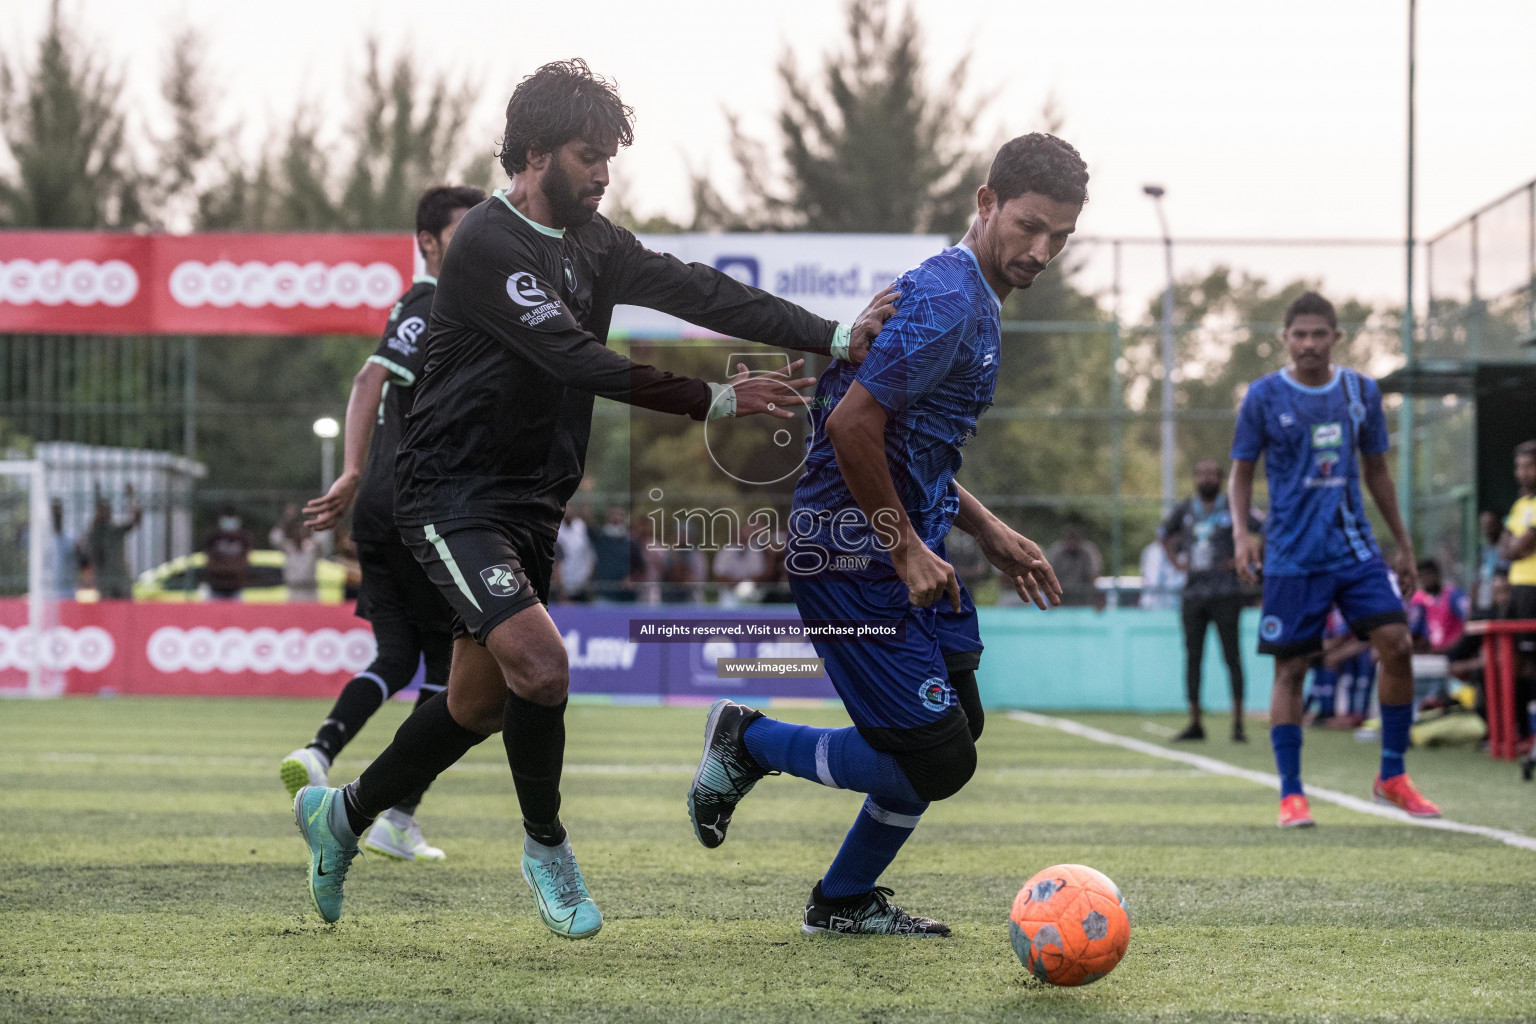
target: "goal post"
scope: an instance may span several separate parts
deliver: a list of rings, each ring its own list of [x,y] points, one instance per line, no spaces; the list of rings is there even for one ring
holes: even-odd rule
[[[0,527],[3,531],[4,554],[0,556],[0,601],[4,601],[4,614],[0,618],[0,697],[46,697],[63,695],[64,673],[49,666],[47,639],[58,622],[58,598],[48,577],[52,526],[44,463],[33,460],[0,460]]]

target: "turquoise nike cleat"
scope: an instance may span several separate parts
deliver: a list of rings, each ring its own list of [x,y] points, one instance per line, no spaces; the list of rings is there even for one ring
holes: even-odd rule
[[[602,916],[586,887],[576,862],[568,839],[556,847],[545,846],[526,836],[521,864],[523,877],[533,891],[541,918],[547,927],[558,935],[573,939],[589,938],[602,928]]]
[[[346,822],[341,789],[307,786],[299,790],[295,799],[295,816],[300,831],[311,852],[311,865],[308,882],[310,895],[317,910],[325,921],[335,923],[341,915],[344,882],[350,865],[359,852],[357,839]]]

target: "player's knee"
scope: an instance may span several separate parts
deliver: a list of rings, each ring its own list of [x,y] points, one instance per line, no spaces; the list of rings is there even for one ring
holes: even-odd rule
[[[925,802],[939,801],[955,795],[968,783],[977,768],[977,755],[975,745],[969,731],[958,733],[937,746],[915,751],[905,751],[893,754],[917,796]]]
[[[569,667],[567,653],[563,645],[553,645],[547,649],[526,652],[507,674],[510,688],[521,697],[538,704],[555,705],[566,699],[569,686]]]
[[[1382,628],[1373,638],[1373,645],[1380,660],[1396,669],[1402,669],[1411,665],[1412,651],[1412,638],[1406,626]]]
[[[450,689],[447,697],[449,714],[456,723],[463,728],[484,736],[489,736],[501,731],[506,698],[483,694],[456,693]]]

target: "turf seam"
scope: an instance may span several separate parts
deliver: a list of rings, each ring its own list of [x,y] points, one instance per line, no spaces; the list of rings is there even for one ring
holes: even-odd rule
[[[1280,778],[1275,774],[1244,768],[1203,755],[1166,748],[1156,744],[1110,732],[1069,719],[1023,711],[1008,712],[1009,719],[1043,728],[1050,728],[1081,738],[1188,765],[1216,775],[1243,779],[1279,791]],[[1434,819],[1415,818],[1396,808],[1382,805],[1339,791],[1308,785],[1306,789],[1308,796],[1357,812],[1420,827],[1490,838],[1520,849],[1536,851],[1536,838],[1503,829],[1460,822],[1444,818]]]

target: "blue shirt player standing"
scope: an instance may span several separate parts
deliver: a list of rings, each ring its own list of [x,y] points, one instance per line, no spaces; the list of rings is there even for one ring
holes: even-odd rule
[[[1304,678],[1311,658],[1320,651],[1329,608],[1336,604],[1349,629],[1373,646],[1379,662],[1382,755],[1372,797],[1417,817],[1439,817],[1439,808],[1421,795],[1403,769],[1413,704],[1412,646],[1401,594],[1416,589],[1412,544],[1400,515],[1386,459],[1389,443],[1379,388],[1371,378],[1330,363],[1330,352],[1340,337],[1334,305],[1314,292],[1304,293],[1287,308],[1282,335],[1293,365],[1254,381],[1241,404],[1232,452],[1233,463],[1229,491],[1234,520],[1235,561],[1240,575],[1251,582],[1261,559],[1246,526],[1256,461],[1265,457],[1271,505],[1266,531],[1260,651],[1276,657],[1271,712],[1271,737],[1281,781],[1280,827],[1313,826],[1300,778]],[[1383,558],[1367,520],[1359,485],[1363,478],[1397,544],[1396,577]]]
[[[1060,586],[1038,546],[1007,527],[954,481],[962,450],[993,397],[1000,359],[1000,303],[1014,288],[1026,288],[1066,244],[1086,199],[1087,169],[1075,149],[1051,135],[1030,134],[1004,144],[977,194],[977,216],[961,244],[929,258],[898,281],[901,302],[859,366],[838,359],[821,376],[812,406],[807,472],[797,482],[786,562],[802,620],[899,624],[895,637],[841,642],[813,640],[855,726],[826,730],[777,721],[733,701],[717,701],[707,719],[704,752],[687,803],[697,837],[709,849],[721,845],[736,805],[764,774],[779,772],[868,795],[840,850],[805,906],[803,931],[860,934],[948,935],[947,925],[894,907],[877,883],[931,801],[950,797],[966,784],[976,768],[975,740],[983,726],[975,676],[982,649],[974,605],[945,557],[943,541],[952,525],[970,533],[1023,597],[1043,608],[1060,601]]]

